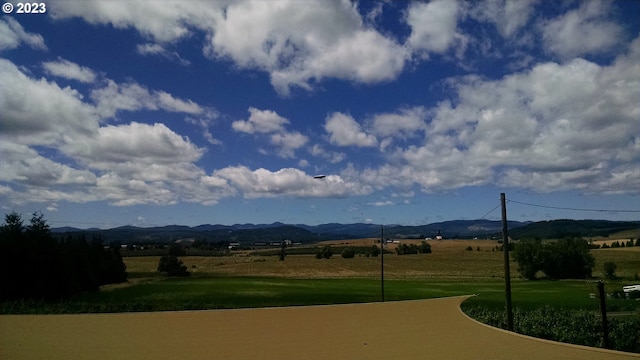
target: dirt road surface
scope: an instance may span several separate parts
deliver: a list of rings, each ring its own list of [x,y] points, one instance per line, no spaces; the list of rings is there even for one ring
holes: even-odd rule
[[[323,306],[201,311],[112,314],[66,315],[32,315],[0,316],[0,360],[40,359],[90,359],[94,360],[117,359],[192,359],[246,360],[251,359],[277,360],[380,359],[487,359],[496,360],[559,359],[594,360],[640,359],[640,355],[557,343],[519,335],[486,326],[466,317],[459,308],[465,297],[426,300]]]

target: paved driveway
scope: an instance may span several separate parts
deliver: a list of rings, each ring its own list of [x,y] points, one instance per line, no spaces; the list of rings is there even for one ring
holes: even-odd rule
[[[464,297],[426,300],[325,306],[203,311],[117,314],[21,316],[0,316],[0,360],[23,359],[148,359],[152,360],[169,359],[276,359],[280,360],[329,359],[489,359],[493,360],[562,359],[593,360],[640,359],[640,355],[563,344],[531,338],[492,328],[476,322],[463,314],[459,308]]]

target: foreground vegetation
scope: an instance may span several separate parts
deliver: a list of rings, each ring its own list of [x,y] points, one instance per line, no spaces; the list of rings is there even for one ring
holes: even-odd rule
[[[514,316],[513,331],[523,334],[544,339],[594,347],[603,347],[603,340],[602,319],[596,312],[587,310],[560,309],[549,305],[530,309],[518,307],[514,308]],[[635,316],[615,317],[608,318],[608,327],[609,349],[640,353],[640,314]],[[462,305],[466,314],[479,321],[495,327],[506,329],[504,311],[499,309],[476,306],[466,303]]]

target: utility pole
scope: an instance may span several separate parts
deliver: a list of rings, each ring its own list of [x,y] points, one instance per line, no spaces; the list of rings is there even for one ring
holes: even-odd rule
[[[603,336],[603,347],[609,349],[608,327],[608,323],[607,318],[605,294],[604,287],[604,282],[599,280],[598,285],[599,295],[602,320]]]
[[[505,198],[505,193],[501,193],[500,196],[501,200],[502,214],[502,228],[503,250],[504,257],[505,289],[506,311],[507,328],[509,331],[513,331],[513,317],[511,297],[510,271],[509,260],[509,245],[507,223],[506,203]]]
[[[381,301],[384,302],[384,250],[384,229],[382,224],[380,228],[381,233],[380,237],[381,251],[380,256],[381,254]]]

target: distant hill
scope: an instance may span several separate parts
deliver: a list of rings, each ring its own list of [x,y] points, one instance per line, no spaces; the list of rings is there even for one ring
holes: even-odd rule
[[[145,228],[132,226],[124,226],[106,230],[91,229],[83,230],[71,227],[53,228],[52,232],[61,236],[68,234],[76,236],[82,233],[89,239],[97,236],[105,243],[115,241],[124,244],[147,243],[167,243],[182,239],[192,239],[210,242],[215,241],[239,242],[248,245],[258,242],[273,242],[287,240],[305,243],[328,240],[380,237],[380,225],[364,223],[345,224],[331,223],[313,226],[300,224],[290,225],[277,222],[270,224],[200,225],[193,227],[175,225]],[[640,222],[620,222],[600,220],[551,220],[553,221],[530,222],[508,221],[509,235],[514,239],[539,237],[543,239],[551,238],[607,236],[613,233],[640,227]],[[389,238],[435,238],[439,233],[444,239],[467,238],[479,237],[477,238],[501,237],[502,221],[480,220],[461,220],[447,221],[418,226],[384,225],[384,237]]]
[[[191,239],[205,241],[224,241],[251,244],[255,242],[270,242],[288,240],[305,243],[326,240],[380,237],[380,225],[364,223],[347,224],[331,223],[314,226],[302,225],[289,225],[277,222],[270,224],[251,224],[217,225],[205,224],[193,227],[174,225],[159,227],[147,227],[125,226],[104,230],[93,229],[85,230],[69,227],[56,228],[51,230],[57,234],[70,234],[76,236],[82,233],[89,239],[97,236],[104,242],[119,242],[123,244],[140,243],[167,243],[182,239]],[[501,229],[501,221],[477,220],[456,220],[418,226],[385,225],[384,230],[385,237],[400,238],[419,238],[434,237],[439,233],[445,238],[458,238],[485,237]],[[508,222],[511,228],[521,227],[528,223]]]
[[[436,223],[420,226],[396,226],[388,227],[385,231],[389,236],[402,237],[418,237],[418,235],[423,238],[428,237],[434,238],[439,233],[444,239],[467,238],[474,238],[472,237],[485,238],[502,231],[502,221],[480,220],[455,220]],[[519,228],[529,223],[514,221],[508,221],[507,226],[511,229]]]
[[[531,223],[525,226],[512,229],[509,229],[509,236],[516,239],[525,238],[533,238],[538,237],[542,239],[555,239],[569,237],[591,237],[602,236],[606,237],[612,234],[622,231],[640,228],[640,222],[624,222],[600,220],[558,220],[544,221]]]

